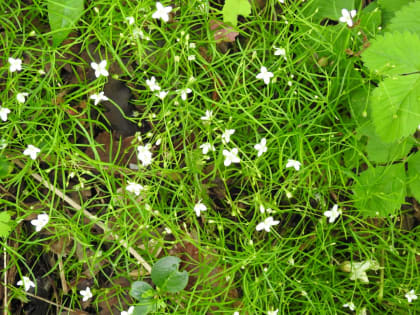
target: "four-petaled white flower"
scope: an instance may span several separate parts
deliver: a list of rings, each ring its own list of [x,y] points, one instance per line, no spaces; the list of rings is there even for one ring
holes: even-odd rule
[[[271,311],[267,311],[267,315],[277,315],[279,310],[277,309],[272,311],[270,310]]]
[[[262,222],[257,225],[256,228],[257,231],[265,230],[266,232],[270,232],[270,230],[271,226],[278,225],[280,221],[274,220],[272,216],[271,216],[269,217],[268,217]]]
[[[26,92],[22,92],[24,93],[18,93],[16,96],[17,101],[22,104],[25,103],[26,99],[26,98],[29,94]]]
[[[10,65],[9,68],[10,72],[21,71],[22,69],[22,60],[17,58],[17,59],[11,57],[7,59]]]
[[[138,153],[138,158],[142,163],[143,166],[147,166],[151,164],[152,160],[152,153],[150,150],[150,144],[148,144],[144,146],[139,146],[137,147]]]
[[[139,184],[134,182],[128,181],[128,185],[126,186],[126,190],[129,192],[133,193],[137,196],[139,196],[141,191],[145,188],[143,186]]]
[[[302,163],[296,160],[288,159],[288,161],[286,165],[286,168],[290,168],[291,167],[295,168],[296,171],[299,171],[301,164]]]
[[[185,101],[187,98],[187,94],[189,94],[193,91],[189,88],[187,88],[179,90],[179,92],[181,95],[181,99]]]
[[[170,6],[164,7],[160,2],[156,2],[156,7],[157,9],[158,10],[153,13],[152,18],[159,19],[159,18],[166,22],[168,22],[169,18],[169,14],[172,10],[172,7]]]
[[[199,146],[200,149],[202,149],[202,153],[205,154],[206,154],[210,151],[214,151],[215,149],[213,145],[207,142],[208,143],[204,143]]]
[[[237,311],[236,311],[232,314],[235,315],[239,315],[241,314]]]
[[[410,304],[412,301],[417,299],[418,298],[417,295],[416,295],[414,290],[413,290],[409,291],[409,292],[405,294],[405,296]]]
[[[164,91],[161,91],[155,94],[155,95],[162,100],[167,96],[168,92]]]
[[[375,271],[379,269],[379,265],[377,261],[371,260],[365,260],[367,261],[355,262],[346,262],[342,264],[341,269],[344,271],[350,272],[350,280],[355,280],[353,281],[359,280],[365,283],[369,283],[369,280],[366,272],[369,270],[375,270]]]
[[[221,134],[221,139],[223,144],[226,144],[230,142],[230,136],[234,134],[235,133],[235,129],[226,129],[222,135]]]
[[[205,115],[201,117],[201,120],[205,121],[209,121],[211,120],[213,115],[213,111],[211,110],[206,110]]]
[[[266,140],[266,138],[262,138],[260,143],[258,143],[254,145],[254,149],[258,151],[257,156],[259,157],[264,153],[267,151]]]
[[[195,214],[196,212],[197,217],[200,217],[201,212],[206,211],[207,209],[206,205],[205,205],[201,202],[201,198],[195,205],[194,208]]]
[[[348,308],[352,311],[354,311],[356,307],[354,303],[353,302],[349,302],[344,304],[343,305],[344,308]]]
[[[356,15],[357,11],[355,10],[348,11],[347,9],[342,9],[341,11],[342,15],[339,19],[340,22],[347,23],[348,26],[351,27],[353,26],[353,20],[352,20]]]
[[[335,204],[332,209],[324,212],[324,217],[325,215],[328,219],[329,217],[329,223],[334,223],[337,218],[339,217],[342,212],[341,209],[340,211],[337,204]]]
[[[156,83],[156,79],[153,75],[149,81],[147,78],[146,83],[149,87],[151,91],[159,91],[161,89],[157,82]]]
[[[37,217],[37,219],[34,219],[30,221],[33,226],[35,226],[35,228],[36,232],[37,232],[41,231],[44,226],[48,224],[49,220],[49,216],[45,213],[41,214],[40,213]]]
[[[134,312],[134,306],[130,306],[127,311],[123,311],[122,310],[121,315],[132,315]]]
[[[134,17],[133,16],[129,16],[125,18],[125,19],[129,25],[133,25],[135,21]]]
[[[86,287],[86,289],[84,290],[80,290],[80,293],[83,297],[82,301],[85,302],[91,298],[93,297],[92,293],[90,289],[90,287]]]
[[[0,106],[0,116],[1,120],[5,122],[6,120],[7,122],[7,117],[10,112],[11,112],[10,109],[3,107]]]
[[[274,50],[274,55],[279,56],[283,56],[286,60],[286,50],[284,48],[280,47],[273,47],[275,51]]]
[[[27,156],[30,156],[31,159],[34,160],[36,159],[38,154],[40,151],[40,149],[32,145],[28,145],[26,149],[24,150],[23,154]]]
[[[223,155],[225,156],[224,165],[227,166],[231,165],[233,163],[240,163],[241,160],[240,159],[238,156],[238,149],[236,148],[231,149],[233,150],[223,150]]]
[[[94,105],[98,105],[101,101],[106,101],[110,99],[108,97],[104,95],[104,92],[100,92],[99,94],[92,94],[90,97],[90,99],[94,100]]]
[[[284,4],[284,0],[277,0],[281,3]]]
[[[106,69],[107,61],[105,60],[103,60],[98,64],[94,62],[91,63],[91,67],[95,70],[95,75],[97,78],[101,76],[102,75],[106,77],[110,74],[109,73]]]
[[[35,283],[28,278],[29,277],[23,276],[21,281],[20,279],[17,283],[18,286],[22,286],[23,284],[25,292],[26,291],[29,291],[31,287],[35,288]]]
[[[266,67],[262,66],[259,74],[257,74],[256,78],[259,79],[263,79],[265,84],[269,85],[270,79],[271,78],[274,76],[272,72],[268,72]]]

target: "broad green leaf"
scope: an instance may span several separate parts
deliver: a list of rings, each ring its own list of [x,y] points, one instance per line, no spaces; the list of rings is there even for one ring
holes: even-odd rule
[[[150,313],[151,312],[155,311],[156,307],[154,306],[156,305],[154,302],[150,304],[144,304],[136,305],[134,308],[133,315],[145,315]]]
[[[360,210],[365,217],[385,217],[394,214],[401,206],[404,201],[406,193],[405,184],[405,172],[403,163],[386,166],[371,167],[360,174],[353,186],[354,200],[354,204],[357,209]]]
[[[178,268],[181,260],[177,257],[172,256],[168,256],[158,260],[152,267],[151,276],[153,282],[163,290],[174,293],[184,289],[188,282],[188,273],[185,271],[179,273]]]
[[[333,0],[329,1],[323,0],[316,0],[309,2],[307,6],[303,10],[304,15],[312,17],[314,21],[318,22],[324,19],[324,18],[328,18],[334,20],[338,20],[342,15],[341,10],[344,9],[350,10],[357,9],[358,6],[355,5],[355,0]]]
[[[385,33],[385,35],[373,40],[370,46],[362,55],[362,59],[367,67],[372,71],[376,71],[380,74],[387,75],[403,74],[415,72],[420,70],[420,39],[418,35],[407,32],[403,33],[395,32],[397,33]]]
[[[384,142],[394,142],[404,137],[406,137],[414,133],[420,122],[420,74],[410,75],[386,78],[373,92],[370,101],[372,117],[377,133]]]
[[[396,12],[389,25],[387,26],[386,31],[391,32],[403,32],[407,31],[412,33],[416,33],[420,37],[420,1],[417,1],[405,6],[400,10]]]
[[[417,151],[415,154],[411,155],[408,159],[407,168],[408,166],[408,185],[411,195],[415,197],[417,201],[419,201],[420,203],[420,151]]]
[[[136,281],[131,284],[130,295],[134,298],[138,300],[140,300],[147,297],[144,296],[144,294],[148,291],[153,290],[152,286],[147,283],[143,281]]]
[[[251,6],[248,0],[226,0],[222,10],[223,15],[223,19],[225,23],[230,23],[234,26],[238,25],[237,24],[237,19],[239,15],[241,15],[245,17],[249,16],[251,12]]]
[[[65,39],[72,30],[75,24],[76,24],[83,12],[83,0],[48,0],[48,13],[49,21],[52,33],[53,41],[53,46],[56,47]]]
[[[395,142],[390,143],[386,143],[381,140],[377,135],[374,134],[369,137],[368,142],[366,148],[369,160],[373,162],[382,163],[390,162],[395,161],[404,157],[409,153],[415,142],[414,138],[411,136]]]
[[[378,0],[378,3],[382,10],[382,15],[383,25],[387,25],[396,12],[404,6],[413,1],[414,0]]]
[[[12,166],[10,162],[5,158],[0,156],[0,178],[6,176],[10,173]]]
[[[140,315],[147,314],[155,309],[155,302],[153,298],[154,291],[151,285],[143,281],[136,281],[131,284],[130,295],[138,301],[138,303],[135,307],[133,314],[137,314]]]
[[[6,211],[4,211],[0,213],[0,237],[8,237],[12,229],[11,223],[11,218],[10,214]]]

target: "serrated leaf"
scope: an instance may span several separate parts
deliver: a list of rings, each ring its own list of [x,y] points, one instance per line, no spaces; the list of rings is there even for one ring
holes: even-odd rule
[[[11,222],[11,218],[10,214],[6,211],[4,211],[0,213],[0,237],[8,237],[12,229]]]
[[[185,271],[181,272],[177,271],[181,260],[177,257],[172,256],[168,256],[158,260],[152,267],[151,276],[153,282],[163,290],[174,293],[184,289],[188,282],[188,273]]]
[[[408,160],[407,166],[408,170],[408,185],[410,192],[410,194],[416,198],[416,200],[420,202],[420,151],[419,151],[409,157]]]
[[[311,16],[314,21],[320,21],[324,19],[324,18],[328,18],[333,20],[337,20],[342,16],[341,10],[344,9],[351,10],[359,7],[355,5],[355,0],[334,0],[330,1],[320,0],[315,0],[308,3],[308,5],[303,9],[303,13],[307,16]]]
[[[377,135],[373,134],[374,135],[370,135],[366,148],[369,160],[373,162],[382,163],[388,162],[395,161],[404,157],[409,153],[415,142],[414,138],[411,136],[395,142],[390,143],[386,143],[381,140]]]
[[[379,6],[381,7],[382,11],[382,16],[383,24],[387,26],[388,23],[394,15],[399,10],[404,6],[413,1],[414,0],[378,0]]]
[[[230,23],[234,26],[238,25],[237,24],[237,19],[239,15],[241,15],[245,17],[249,16],[251,12],[251,6],[248,0],[226,0],[222,10],[223,17],[223,21],[226,23]]]
[[[388,166],[383,166],[371,167],[360,174],[353,186],[354,200],[354,204],[357,209],[360,210],[365,217],[386,217],[395,213],[401,206],[404,201],[406,193],[405,184],[405,175],[404,164],[401,163]]]
[[[362,55],[362,59],[368,68],[373,71],[377,71],[379,74],[388,75],[402,74],[415,72],[420,70],[420,39],[418,35],[407,32],[403,33],[395,32],[397,33],[385,33],[385,35],[373,40],[370,46]]]
[[[83,0],[48,0],[48,14],[50,27],[52,32],[53,42],[53,46],[56,47],[65,39],[72,30],[75,24],[76,24],[83,12]]]
[[[396,12],[394,17],[391,19],[390,23],[386,29],[386,31],[391,32],[403,32],[407,31],[413,33],[415,33],[420,36],[420,19],[419,21],[420,13],[420,2],[418,1],[405,6],[400,10]]]
[[[402,138],[413,134],[420,122],[420,74],[414,74],[412,75],[402,76],[386,78],[373,92],[370,101],[372,117],[377,133],[384,142],[394,142]]]

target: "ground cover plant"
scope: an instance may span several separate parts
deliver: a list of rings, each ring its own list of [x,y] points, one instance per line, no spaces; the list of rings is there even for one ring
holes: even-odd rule
[[[419,145],[420,113],[419,81],[420,63],[420,2],[407,0],[205,1],[127,1],[5,0],[0,2],[1,57],[0,62],[0,237],[3,251],[0,298],[4,314],[417,314],[419,310],[420,165]]]

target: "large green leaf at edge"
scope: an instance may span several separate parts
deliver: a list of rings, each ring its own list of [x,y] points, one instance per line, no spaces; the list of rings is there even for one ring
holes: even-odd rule
[[[405,6],[400,10],[396,12],[395,16],[392,19],[390,23],[384,31],[391,32],[399,31],[402,32],[406,31],[410,32],[415,33],[420,36],[420,19],[419,21],[420,13],[420,1],[419,1],[408,4],[410,5]]]
[[[53,46],[56,47],[66,38],[80,17],[83,12],[83,6],[84,0],[48,0],[48,11],[49,21],[52,33],[53,41]]]
[[[373,162],[381,163],[385,163],[395,161],[400,159],[404,157],[409,153],[413,146],[415,142],[415,140],[413,136],[408,137],[395,142],[389,143],[385,143],[375,134],[370,134],[366,148],[369,160]]]
[[[222,10],[223,15],[223,19],[225,23],[230,23],[234,26],[238,25],[237,24],[237,20],[239,14],[245,17],[249,16],[251,12],[251,6],[248,0],[226,0]]]
[[[387,78],[380,83],[379,87],[375,88],[370,99],[372,117],[377,133],[384,142],[393,142],[414,133],[420,122],[420,73],[411,75],[394,77]]]
[[[399,209],[404,201],[406,193],[405,184],[405,172],[403,163],[386,166],[371,167],[360,174],[353,186],[354,198],[355,199],[354,204],[357,209],[360,210],[365,217],[385,217],[394,213]]]
[[[379,6],[381,7],[382,11],[382,15],[383,25],[387,25],[390,19],[394,16],[395,12],[396,12],[404,6],[413,1],[414,0],[378,0]]]
[[[420,151],[419,151],[409,157],[408,162],[408,185],[411,195],[415,197],[417,201],[419,201],[420,203]]]

